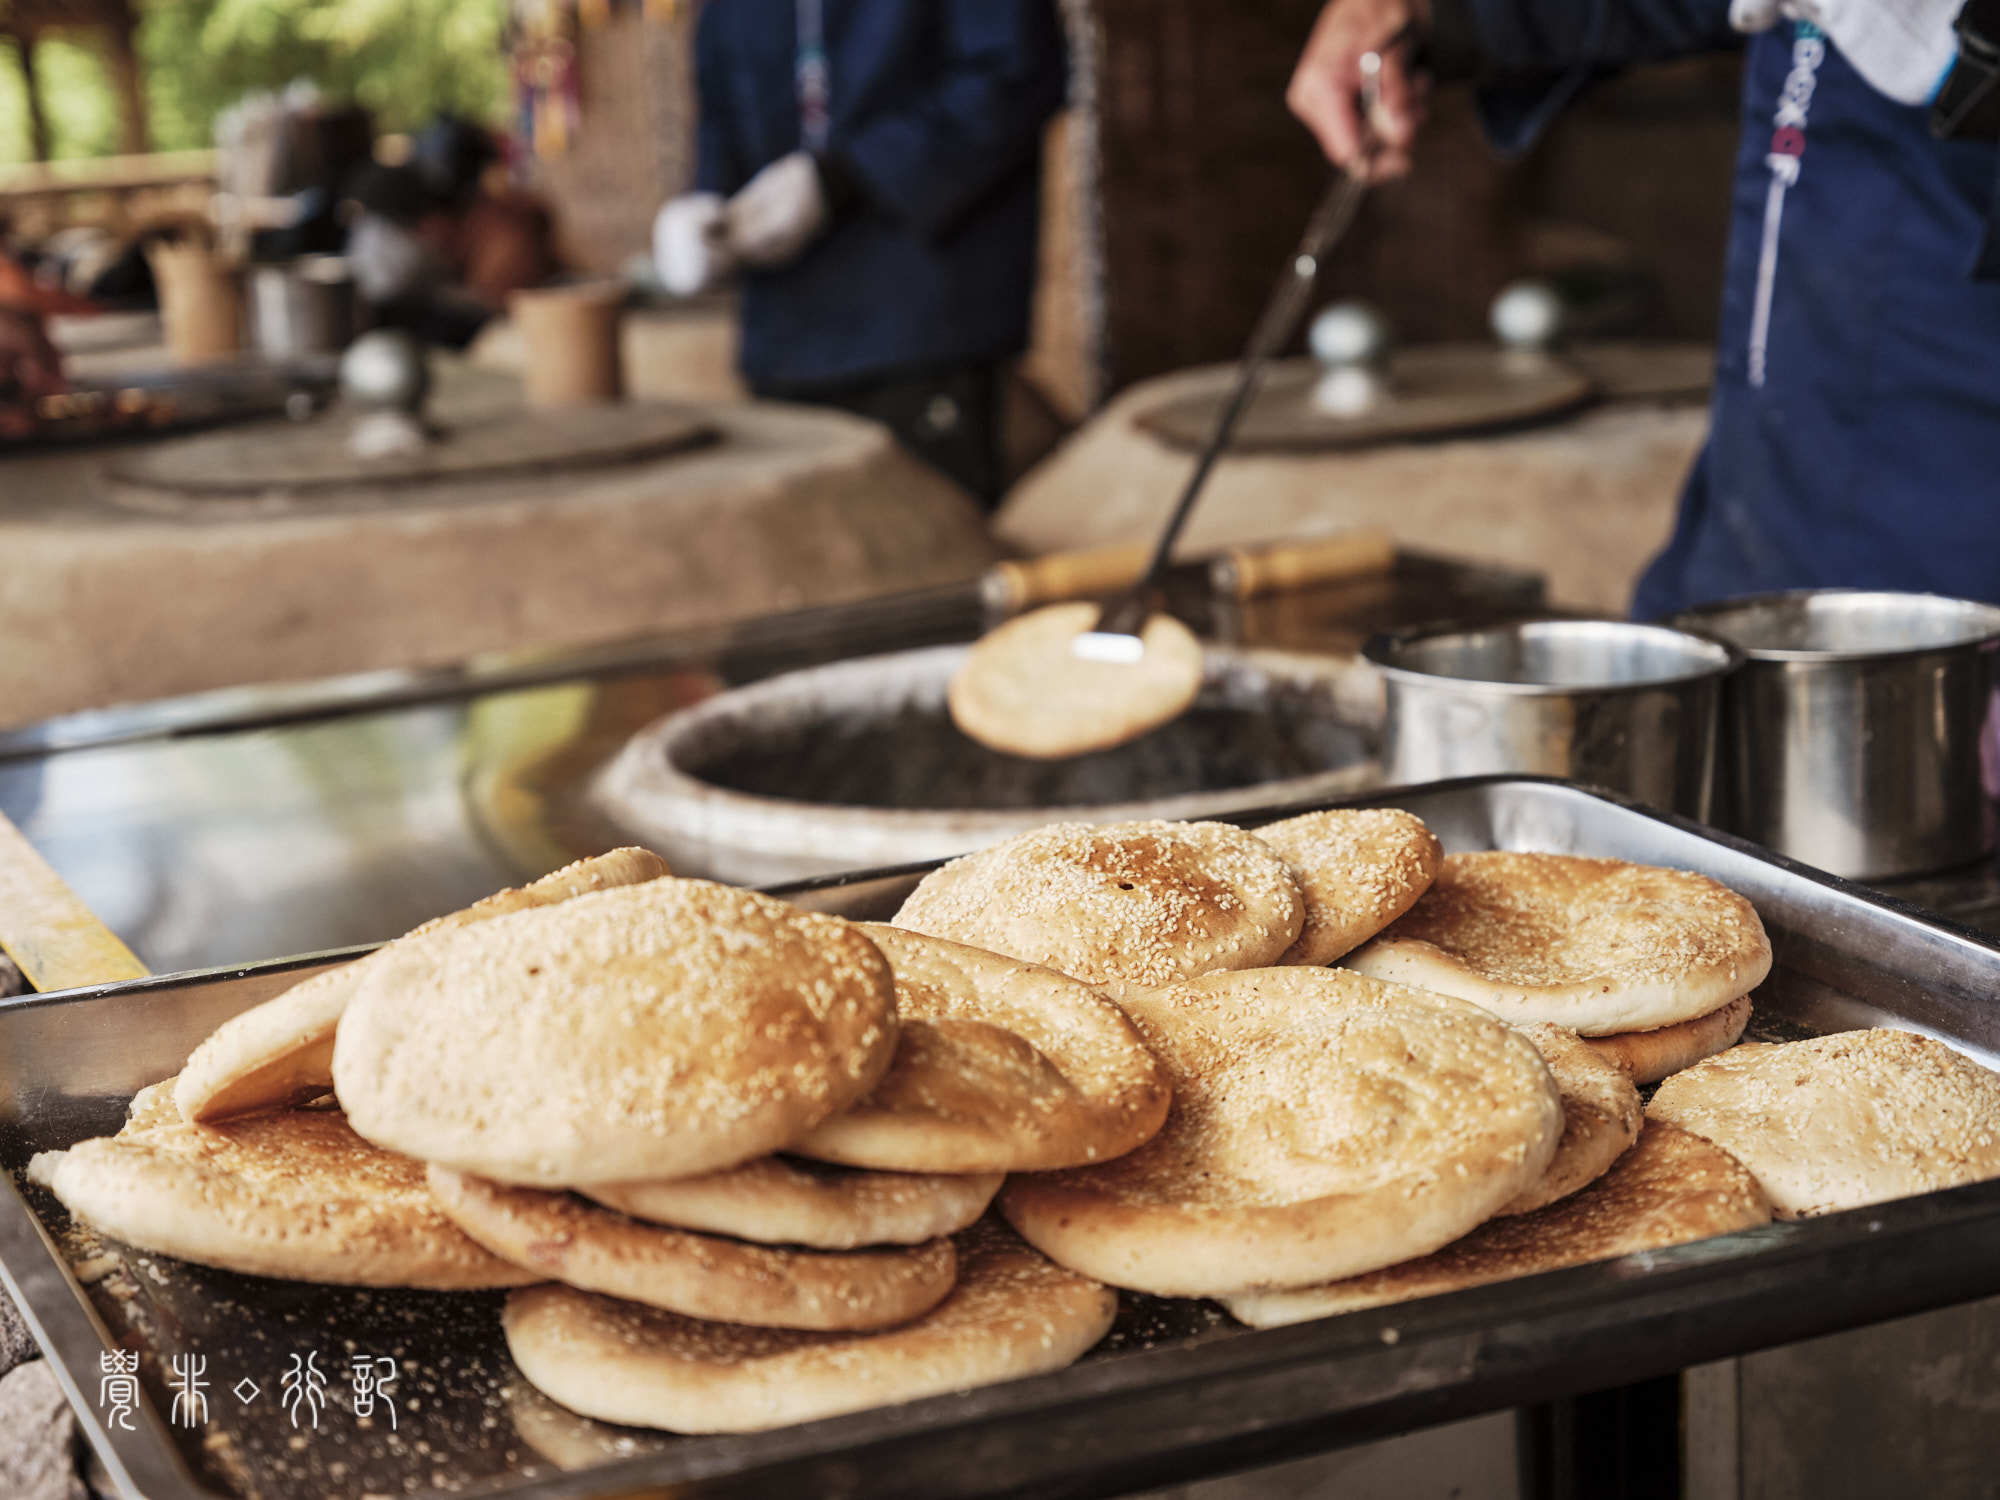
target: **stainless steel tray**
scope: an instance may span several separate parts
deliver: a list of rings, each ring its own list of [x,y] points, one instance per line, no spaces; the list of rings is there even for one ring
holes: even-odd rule
[[[602,1427],[562,1412],[524,1387],[503,1352],[495,1296],[357,1292],[246,1278],[126,1251],[113,1266],[39,1189],[0,1192],[0,1270],[54,1361],[115,1484],[153,1500],[208,1494],[352,1497],[444,1491],[545,1497],[619,1495],[658,1486],[680,1495],[1080,1496],[1113,1493],[1281,1459],[1474,1413],[1642,1378],[1698,1362],[2000,1292],[2000,1181],[1275,1331],[1240,1330],[1211,1304],[1128,1296],[1111,1338],[1077,1367],[1049,1376],[749,1437],[681,1438]],[[1558,782],[1483,778],[1373,798],[1419,812],[1452,849],[1533,848],[1613,856],[1703,870],[1752,898],[1773,936],[1777,968],[1758,996],[1761,1034],[1789,1036],[1885,1022],[1924,1031],[2000,1064],[2000,950],[1975,936],[1743,844]],[[321,957],[34,997],[0,1006],[0,1158],[16,1177],[30,1154],[115,1128],[132,1091],[170,1073],[213,1024],[331,960]],[[904,869],[786,888],[802,904],[864,916],[887,913],[919,873]],[[397,1360],[398,1429],[359,1419],[346,1383],[353,1357]],[[112,1346],[139,1351],[143,1394],[131,1431],[108,1426],[100,1358]],[[279,1401],[290,1357],[311,1352],[328,1382],[317,1429],[295,1428]],[[174,1356],[205,1356],[209,1422],[193,1430],[173,1423]],[[246,1377],[261,1388],[246,1406],[230,1389]]]

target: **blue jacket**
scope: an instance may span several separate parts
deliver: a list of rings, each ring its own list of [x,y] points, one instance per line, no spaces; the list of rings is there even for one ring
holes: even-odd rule
[[[1050,0],[822,0],[830,99],[827,153],[859,191],[830,232],[790,266],[746,275],[742,292],[741,366],[753,387],[770,390],[832,388],[919,370],[999,360],[1025,348],[1036,258],[1041,134],[1065,92],[1061,31]],[[802,147],[797,81],[797,0],[706,0],[697,31],[698,145],[696,188],[728,195],[767,164]]]
[[[1650,618],[1699,601],[1779,588],[1846,585],[1921,590],[2000,602],[2000,284],[1972,279],[1995,187],[1995,145],[1932,139],[1925,108],[1903,106],[1875,92],[1813,28],[1786,24],[1749,38],[1710,434],[1688,481],[1672,541],[1640,581],[1633,613]],[[1521,84],[1489,94],[1486,115],[1504,145],[1524,142],[1595,68],[1719,45],[1728,37],[1725,0],[1460,0],[1478,40]]]

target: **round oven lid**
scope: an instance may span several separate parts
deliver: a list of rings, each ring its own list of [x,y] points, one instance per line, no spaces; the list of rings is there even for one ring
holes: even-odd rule
[[[313,495],[569,472],[654,461],[713,442],[717,430],[688,408],[660,403],[545,408],[488,409],[448,422],[439,440],[417,450],[364,458],[349,448],[350,421],[339,414],[312,422],[219,431],[144,448],[113,460],[107,472],[118,481],[180,500],[239,500],[276,494]]]
[[[1485,345],[1434,345],[1406,348],[1390,356],[1383,390],[1359,410],[1325,399],[1326,370],[1312,360],[1290,360],[1271,368],[1257,397],[1243,413],[1232,439],[1232,449],[1249,452],[1309,452],[1429,438],[1552,419],[1574,409],[1596,394],[1590,378],[1557,357],[1512,352]],[[1217,369],[1211,388],[1173,398],[1133,416],[1137,426],[1175,448],[1198,451],[1207,439],[1234,374],[1232,369]]]

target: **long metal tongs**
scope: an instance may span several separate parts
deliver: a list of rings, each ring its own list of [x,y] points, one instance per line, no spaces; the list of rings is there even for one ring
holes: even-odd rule
[[[1140,577],[1128,592],[1105,608],[1094,628],[1073,640],[1072,653],[1087,660],[1130,664],[1143,658],[1144,648],[1140,633],[1152,609],[1153,598],[1177,540],[1221,452],[1226,448],[1239,418],[1256,393],[1269,360],[1281,349],[1303,312],[1323,261],[1351,225],[1367,186],[1367,174],[1341,172],[1315,208],[1296,251],[1253,330],[1240,361],[1232,389]],[[1360,114],[1365,132],[1372,109],[1380,57],[1371,53],[1362,63],[1375,62],[1375,69],[1364,73]]]

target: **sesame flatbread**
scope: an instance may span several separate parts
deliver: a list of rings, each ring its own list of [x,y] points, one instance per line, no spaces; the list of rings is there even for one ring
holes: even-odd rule
[[[793,1144],[793,1152],[837,1163],[907,1172],[977,1172],[1045,1170],[1109,1159],[1140,1144],[1158,1129],[1168,1110],[1167,1078],[1125,1012],[1091,987],[1056,971],[948,941],[876,923],[863,929],[890,962],[895,979],[901,1036],[890,1069],[869,1095]]]
[[[1499,1215],[1529,1213],[1576,1192],[1598,1178],[1638,1139],[1643,1119],[1642,1105],[1634,1083],[1616,1064],[1602,1058],[1572,1031],[1545,1023],[1531,1023],[1517,1029],[1534,1045],[1549,1067],[1562,1098],[1564,1126],[1555,1156],[1538,1182],[1498,1210]]]
[[[1512,1022],[1548,1021],[1591,1037],[1658,1028],[1710,1014],[1761,983],[1771,967],[1771,947],[1752,904],[1704,875],[1613,860],[1535,853],[1491,852],[1448,855],[1434,884],[1403,918],[1343,962],[1355,971],[1469,1000]]]
[[[1052,968],[1118,997],[1216,971],[1262,967],[1276,962],[1298,936],[1304,917],[1304,901],[1283,859],[1254,836],[1227,824],[1157,820],[1097,825],[1063,823],[1046,826],[950,862],[925,876],[894,917],[894,925]]]
[[[1585,1039],[1593,1051],[1624,1069],[1636,1084],[1652,1084],[1734,1045],[1743,1036],[1753,1008],[1749,996],[1742,996],[1715,1012],[1662,1028]]]
[[[1527,1039],[1472,1006],[1336,970],[1291,967],[1215,975],[1130,998],[1128,1008],[1173,1080],[1174,1102],[1162,1132],[1130,1154],[1097,1167],[1012,1177],[1001,1194],[1002,1210],[1025,1238],[1059,1263],[1099,1281],[1163,1295],[1210,1296],[1250,1287],[1306,1285],[1410,1259],[1458,1238],[1537,1181],[1550,1164],[1562,1131],[1562,1104],[1548,1069]]]
[[[1432,883],[1444,854],[1437,839],[1417,816],[1398,809],[1343,809],[1311,813],[1259,827],[1253,832],[1285,860],[1303,895],[1306,913],[1298,940],[1277,961],[1283,964],[1323,965],[1331,963],[1374,936],[1406,912]]]

